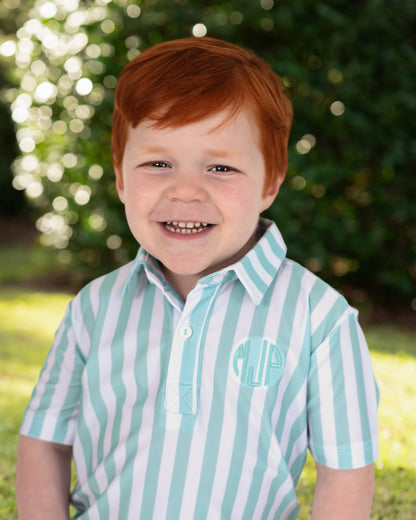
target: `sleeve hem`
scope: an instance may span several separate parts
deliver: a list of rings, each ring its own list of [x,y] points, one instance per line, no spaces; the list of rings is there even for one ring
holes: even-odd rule
[[[20,429],[20,433],[27,436],[41,440],[58,443],[58,444],[73,445],[73,434],[74,426],[72,421],[63,423],[58,421],[58,418],[54,417],[36,414],[28,409],[25,415]]]
[[[367,466],[375,462],[378,457],[378,438],[377,436],[364,443],[355,443],[354,445],[343,447],[324,448],[320,446],[311,446],[310,449],[312,456],[316,462],[324,466],[334,469],[346,470],[349,469],[356,469]]]

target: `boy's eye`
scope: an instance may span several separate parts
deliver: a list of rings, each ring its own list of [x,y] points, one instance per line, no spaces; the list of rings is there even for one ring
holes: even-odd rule
[[[168,164],[162,161],[156,161],[151,163],[151,166],[157,168],[168,168]]]
[[[227,166],[219,165],[215,165],[217,166],[214,166],[209,170],[217,173],[227,173],[231,171],[231,168]]]

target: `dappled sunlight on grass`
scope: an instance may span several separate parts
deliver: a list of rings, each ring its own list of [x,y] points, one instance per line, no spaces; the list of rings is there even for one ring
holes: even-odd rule
[[[300,505],[299,520],[308,520],[311,516],[311,509],[316,477],[316,471],[315,464],[309,452],[308,451],[307,461],[304,469],[300,477],[296,490]]]
[[[406,355],[412,357],[416,360],[416,328],[412,330],[408,329],[395,327],[387,324],[388,325],[375,325],[366,327],[365,332],[366,338],[372,353],[380,353],[393,354],[396,356]]]
[[[6,312],[1,312],[0,317],[0,325],[3,331],[13,327],[17,330],[27,330],[33,333],[43,332],[49,334],[53,331],[62,318],[63,313],[69,301],[72,296],[67,294],[35,292],[25,290],[11,289],[1,289],[0,310]]]
[[[34,293],[20,290],[2,289],[0,300],[0,410],[3,426],[15,417],[18,425],[21,419],[22,409],[27,403],[45,357],[51,345],[55,331],[62,317],[70,296],[65,294],[52,294]]]
[[[374,368],[379,385],[381,394],[379,409],[379,425],[380,455],[376,465],[376,486],[373,513],[372,519],[416,519],[416,496],[412,482],[416,482],[415,444],[416,418],[414,411],[416,400],[416,357],[406,354],[395,354],[373,351],[372,355]],[[415,333],[409,346],[400,353],[415,346]],[[400,333],[397,340],[400,341]]]
[[[416,497],[414,487],[414,482],[416,482],[416,471],[411,469],[393,465],[394,466],[386,466],[381,470],[376,469],[376,481],[375,494],[372,513],[371,520],[416,520]]]
[[[49,294],[16,290],[2,290],[0,302],[0,359],[2,363],[0,370],[0,375],[13,377],[24,373],[20,371],[20,365],[25,366],[25,371],[31,371],[31,366],[37,372],[52,343],[54,333],[60,322],[71,296],[66,294]]]
[[[416,358],[404,354],[392,355],[373,352],[373,360],[374,368],[381,392],[379,411],[380,459],[376,466],[381,470],[386,466],[401,468],[401,471],[411,471],[416,472],[416,466],[414,450],[414,441],[416,429],[416,415],[414,411],[416,400]]]

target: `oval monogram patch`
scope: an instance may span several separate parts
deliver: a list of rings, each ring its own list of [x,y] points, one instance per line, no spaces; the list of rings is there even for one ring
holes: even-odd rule
[[[283,375],[284,367],[284,355],[274,342],[266,338],[260,337],[249,337],[241,340],[235,349],[232,365],[234,374],[239,378],[241,384],[253,387],[265,387],[274,385],[278,383]]]

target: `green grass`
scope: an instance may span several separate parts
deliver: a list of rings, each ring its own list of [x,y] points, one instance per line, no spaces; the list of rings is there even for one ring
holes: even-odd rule
[[[416,428],[416,415],[413,409],[416,402],[416,332],[405,332],[387,325],[367,328],[366,334],[372,353],[374,367],[381,392],[379,417],[380,423],[380,457],[376,464],[376,489],[372,516],[373,520],[416,519],[416,495],[412,483],[416,482],[416,470],[414,444]],[[17,445],[17,434],[23,412],[37,378],[39,370],[52,341],[54,332],[62,317],[70,295],[0,287],[0,507],[0,518],[6,520],[17,519],[14,496],[15,460]],[[313,464],[310,457],[298,487],[301,504],[300,520],[309,518],[315,478]]]

